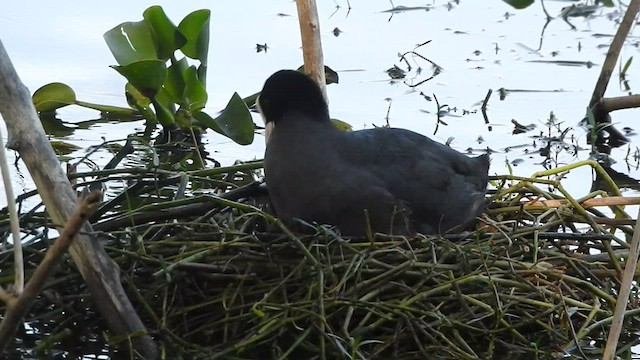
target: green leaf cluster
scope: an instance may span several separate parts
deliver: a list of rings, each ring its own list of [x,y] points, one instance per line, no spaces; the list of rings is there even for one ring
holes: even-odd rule
[[[78,101],[72,89],[65,84],[55,83],[46,85],[35,92],[33,98],[36,109],[40,112],[54,111],[61,107],[73,104],[84,106],[106,112],[127,113],[136,112],[152,123],[158,122],[167,130],[181,129],[187,131],[195,127],[211,129],[230,138],[240,144],[251,144],[254,136],[254,126],[248,107],[236,92],[219,116],[213,118],[203,111],[208,101],[206,86],[207,65],[209,46],[210,10],[198,10],[189,14],[176,26],[168,17],[161,6],[152,6],[144,10],[142,21],[121,23],[105,33],[104,38],[117,63],[111,67],[127,79],[125,92],[130,109],[86,103]]]

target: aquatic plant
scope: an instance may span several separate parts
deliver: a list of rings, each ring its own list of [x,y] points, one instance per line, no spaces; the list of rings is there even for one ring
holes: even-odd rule
[[[47,84],[36,91],[33,96],[34,103],[38,112],[49,112],[73,104],[98,110],[105,113],[115,113],[125,115],[139,114],[151,123],[160,123],[166,131],[181,130],[189,132],[195,127],[204,129],[209,128],[243,145],[253,142],[254,126],[248,107],[238,94],[234,93],[224,110],[215,119],[204,111],[208,98],[206,87],[207,63],[208,59],[210,10],[198,10],[188,14],[177,26],[168,18],[161,6],[152,6],[145,10],[142,21],[121,23],[104,34],[104,38],[118,64],[111,67],[127,79],[125,90],[127,101],[131,108],[126,108],[88,103],[77,100],[74,91],[67,85],[60,83]],[[190,60],[197,63],[190,65]]]

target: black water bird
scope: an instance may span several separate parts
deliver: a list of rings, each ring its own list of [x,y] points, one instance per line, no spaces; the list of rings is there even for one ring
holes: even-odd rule
[[[483,209],[488,178],[489,158],[487,154],[476,157],[468,157],[451,148],[412,131],[395,128],[378,128],[348,132],[338,130],[330,120],[327,104],[318,85],[305,74],[291,70],[280,70],[267,79],[257,103],[266,125],[265,179],[277,216],[290,225],[298,219],[311,223],[336,225],[344,235],[364,235],[368,230],[390,234],[410,234],[416,232],[435,234],[470,225]]]

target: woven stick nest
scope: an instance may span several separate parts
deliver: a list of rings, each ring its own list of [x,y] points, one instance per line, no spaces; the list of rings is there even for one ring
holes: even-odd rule
[[[125,286],[139,313],[168,358],[213,359],[467,359],[600,357],[616,302],[621,267],[628,250],[625,236],[632,233],[630,217],[619,206],[611,205],[615,218],[581,205],[608,194],[600,190],[583,199],[574,199],[544,172],[531,178],[494,177],[491,206],[480,219],[485,228],[475,232],[438,236],[392,237],[380,235],[366,239],[342,238],[334,229],[321,225],[308,234],[292,233],[273,217],[251,183],[258,175],[259,162],[185,174],[153,171],[114,170],[109,172],[76,174],[77,179],[126,180],[132,185],[110,198],[92,221],[113,260],[119,265]],[[19,335],[14,352],[21,355],[39,352],[77,356],[90,353],[118,355],[113,345],[128,341],[111,337],[94,308],[82,279],[69,259],[53,277],[45,292],[33,307],[23,333]],[[640,329],[637,288],[633,290],[619,349],[624,354],[640,341],[635,333]],[[26,247],[27,276],[43,257],[47,241],[37,241]],[[34,234],[46,238],[47,219],[38,207],[22,219],[33,224]],[[1,252],[0,270],[5,284],[12,281],[13,267],[9,250]],[[600,176],[603,172],[596,163],[578,164],[592,166]],[[609,180],[613,195],[618,190]],[[560,207],[548,207],[554,200]]]

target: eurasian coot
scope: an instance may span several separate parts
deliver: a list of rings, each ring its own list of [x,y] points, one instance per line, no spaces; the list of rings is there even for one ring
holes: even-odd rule
[[[431,234],[443,233],[455,227],[469,225],[482,210],[488,178],[489,158],[486,154],[472,158],[412,131],[394,128],[378,128],[348,132],[338,130],[330,120],[327,104],[318,85],[305,74],[291,70],[280,70],[267,79],[258,101],[258,106],[267,126],[267,142],[264,163],[267,187],[278,217],[289,224],[295,223],[295,219],[337,226],[343,235],[364,235],[367,229],[388,234],[410,234],[416,232]]]

